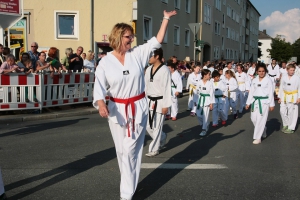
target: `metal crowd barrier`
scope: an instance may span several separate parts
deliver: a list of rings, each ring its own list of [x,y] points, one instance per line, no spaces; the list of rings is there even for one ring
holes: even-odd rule
[[[39,109],[42,113],[42,108],[49,107],[92,102],[93,98],[94,73],[75,73],[62,73],[61,76],[58,74],[54,74],[52,78],[49,73],[35,73],[27,75],[19,73],[13,73],[6,75],[0,75],[0,111],[18,110],[35,109]]]

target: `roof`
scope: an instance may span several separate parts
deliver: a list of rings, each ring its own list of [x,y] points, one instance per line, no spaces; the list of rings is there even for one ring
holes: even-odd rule
[[[258,38],[259,39],[272,39],[272,37],[267,34],[263,31],[259,31]]]
[[[260,17],[261,15],[256,8],[251,2],[250,0],[247,1],[250,3],[250,4],[259,15]]]

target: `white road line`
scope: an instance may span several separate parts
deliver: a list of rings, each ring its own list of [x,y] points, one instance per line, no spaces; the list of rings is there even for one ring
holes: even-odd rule
[[[160,163],[142,163],[141,166],[141,168],[146,169],[157,169],[155,168],[164,169],[225,169],[229,168],[225,165],[223,164],[184,164]]]

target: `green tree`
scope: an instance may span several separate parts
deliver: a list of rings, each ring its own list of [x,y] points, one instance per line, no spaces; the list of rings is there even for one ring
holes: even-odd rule
[[[293,56],[296,57],[297,57],[297,62],[300,62],[300,38],[299,38],[292,44],[293,50]]]
[[[290,60],[293,55],[293,49],[291,43],[284,41],[286,40],[279,35],[276,36],[276,37],[272,39],[271,48],[271,49],[266,50],[271,53],[270,54],[272,59],[276,59],[277,61],[281,61],[285,60],[286,61]]]

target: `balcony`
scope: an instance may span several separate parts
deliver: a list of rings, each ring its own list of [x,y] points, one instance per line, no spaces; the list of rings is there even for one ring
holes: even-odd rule
[[[246,35],[249,35],[249,30],[250,29],[246,28]]]
[[[248,51],[249,49],[248,44],[245,44],[245,51]]]
[[[249,12],[247,12],[246,16],[246,20],[247,18],[249,21],[250,17]]]

